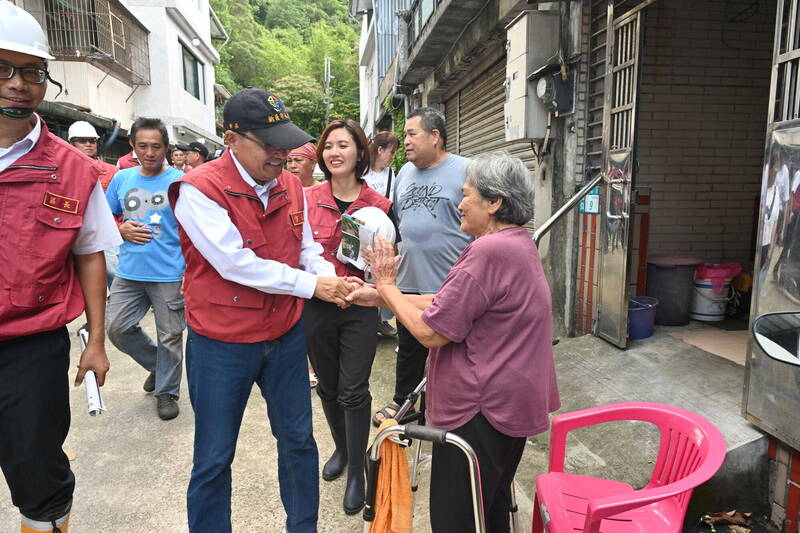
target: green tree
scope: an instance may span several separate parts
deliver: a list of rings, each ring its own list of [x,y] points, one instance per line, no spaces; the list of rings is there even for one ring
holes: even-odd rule
[[[324,57],[332,58],[331,108],[330,118],[359,118],[358,48],[359,30],[357,23],[349,17],[347,0],[210,0],[229,36],[229,42],[220,50],[221,62],[216,67],[216,79],[232,92],[247,86],[270,88],[286,101],[294,120],[299,120],[315,135],[319,134],[326,112],[318,97],[323,91]],[[314,118],[309,113],[317,113],[320,117]]]
[[[325,104],[324,100],[325,96],[320,84],[313,78],[301,75],[292,75],[280,79],[275,82],[274,92],[280,96],[286,105],[293,123],[314,137],[318,139],[324,127]]]
[[[331,84],[331,94],[332,108],[330,114],[330,118],[350,118],[358,120],[359,116],[359,95],[358,58],[357,46],[358,36],[354,27],[341,23],[332,26],[323,22],[318,22],[312,27],[306,51],[308,66],[320,82],[324,84],[324,57],[331,57],[331,73],[334,77]]]

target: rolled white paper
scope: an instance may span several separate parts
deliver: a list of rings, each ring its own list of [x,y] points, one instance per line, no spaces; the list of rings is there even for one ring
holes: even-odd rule
[[[86,392],[88,413],[92,416],[99,414],[106,410],[96,379],[95,372],[89,369],[84,376],[84,381]]]

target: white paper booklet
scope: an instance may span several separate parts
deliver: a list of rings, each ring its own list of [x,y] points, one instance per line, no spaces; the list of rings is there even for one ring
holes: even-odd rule
[[[365,226],[362,221],[350,215],[342,215],[342,237],[341,244],[337,253],[337,259],[343,262],[349,262],[359,269],[364,270],[367,265],[363,255],[363,251],[365,247],[373,245],[376,231]]]

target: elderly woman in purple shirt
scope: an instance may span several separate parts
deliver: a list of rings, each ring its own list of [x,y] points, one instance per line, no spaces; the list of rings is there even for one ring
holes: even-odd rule
[[[430,425],[448,430],[467,440],[478,454],[488,533],[508,533],[512,483],[528,437],[548,430],[550,413],[560,407],[552,350],[551,297],[537,248],[523,225],[533,217],[533,184],[531,175],[521,160],[502,152],[474,157],[469,163],[460,207],[462,231],[477,237],[460,255],[436,295],[403,295],[395,285],[398,258],[389,242],[379,239],[369,257],[375,284],[357,289],[349,298],[361,305],[385,305],[422,344],[429,347],[426,418]],[[467,465],[462,452],[451,446],[434,444],[430,496],[430,516],[433,533],[462,533],[474,531]]]

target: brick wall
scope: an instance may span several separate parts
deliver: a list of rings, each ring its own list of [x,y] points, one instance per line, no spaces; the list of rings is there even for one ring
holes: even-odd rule
[[[652,187],[650,218],[649,253],[668,252],[690,253],[707,262],[752,262],[754,256],[753,229],[760,187],[766,126],[774,27],[774,2],[763,3],[756,16],[745,22],[732,22],[725,11],[727,2],[720,0],[697,2],[671,0],[657,3],[646,10],[638,146],[639,173],[636,184]]]
[[[770,500],[771,512],[770,521],[780,528],[781,533],[797,533],[800,529],[797,524],[800,519],[800,452],[792,449],[772,436],[770,440],[769,448],[770,468]]]

